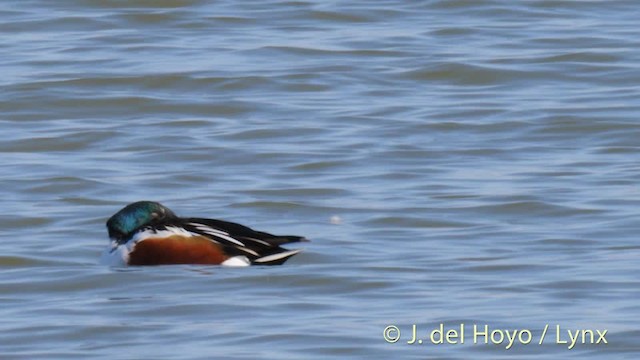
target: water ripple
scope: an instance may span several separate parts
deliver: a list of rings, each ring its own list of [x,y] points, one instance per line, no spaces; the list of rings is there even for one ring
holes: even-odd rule
[[[582,358],[628,357],[637,352],[637,269],[638,149],[638,52],[636,3],[628,0],[609,3],[553,1],[506,2],[457,0],[453,1],[348,3],[279,0],[211,3],[196,0],[45,2],[37,1],[0,3],[3,57],[0,61],[1,184],[4,215],[0,219],[0,303],[2,356],[10,358],[146,358],[207,359],[223,354],[226,359],[283,358],[425,358],[500,358],[507,351],[499,346],[412,346],[386,343],[380,335],[386,325],[486,324],[509,329],[531,328],[537,336],[546,322],[573,329],[608,328],[611,344],[581,346],[570,354]],[[264,231],[304,235],[313,240],[285,266],[238,269],[192,266],[109,269],[96,264],[108,240],[104,221],[126,203],[144,199],[162,201],[181,215],[212,217],[240,222]],[[564,346],[517,346],[508,353],[515,357],[567,357]]]

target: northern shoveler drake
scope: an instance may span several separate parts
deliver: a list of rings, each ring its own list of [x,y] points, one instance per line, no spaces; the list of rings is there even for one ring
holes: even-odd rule
[[[267,265],[280,265],[302,250],[287,250],[279,245],[307,240],[302,236],[279,236],[254,230],[242,225],[221,220],[198,218],[182,218],[177,216],[169,209],[158,202],[140,201],[128,205],[112,216],[106,223],[111,244],[102,256],[102,262],[114,266],[180,264],[218,264],[232,266]]]

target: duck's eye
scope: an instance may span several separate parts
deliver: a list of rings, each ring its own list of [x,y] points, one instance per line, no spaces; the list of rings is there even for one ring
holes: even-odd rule
[[[152,218],[157,218],[162,217],[160,216],[162,215],[157,212],[153,212],[150,214]]]

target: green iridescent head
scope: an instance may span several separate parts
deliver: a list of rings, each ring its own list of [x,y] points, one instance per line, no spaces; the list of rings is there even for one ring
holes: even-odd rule
[[[128,205],[116,213],[107,221],[106,225],[108,229],[109,237],[113,240],[120,242],[126,241],[139,229],[145,226],[160,223],[169,219],[176,218],[176,215],[169,209],[159,203],[150,201],[140,201]]]

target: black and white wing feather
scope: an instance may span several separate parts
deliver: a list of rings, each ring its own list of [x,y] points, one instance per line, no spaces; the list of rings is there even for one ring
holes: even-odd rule
[[[266,265],[279,265],[285,262],[289,258],[302,250],[289,250],[281,247],[280,245],[297,242],[307,241],[304,237],[296,236],[280,236],[254,230],[248,227],[239,224],[215,219],[193,218],[181,219],[180,226],[189,231],[204,236],[221,245],[226,253],[232,256],[246,256],[251,263]]]

